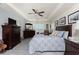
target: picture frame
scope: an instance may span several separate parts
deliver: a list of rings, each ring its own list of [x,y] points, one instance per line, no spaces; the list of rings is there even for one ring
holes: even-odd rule
[[[32,24],[30,23],[25,23],[25,29],[32,30],[33,28]]]
[[[77,22],[78,19],[79,21],[79,10],[75,12],[70,14],[69,16],[68,14],[68,24],[72,24]]]
[[[65,25],[66,23],[66,17],[63,17],[58,20],[58,25]]]

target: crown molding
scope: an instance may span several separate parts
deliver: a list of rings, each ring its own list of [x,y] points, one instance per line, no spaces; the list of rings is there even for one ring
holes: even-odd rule
[[[49,15],[48,19],[50,20],[53,16],[64,4],[65,3],[60,3],[53,12]]]
[[[7,3],[7,5],[13,9],[19,14],[25,18],[27,20],[29,19],[17,8],[10,3]]]

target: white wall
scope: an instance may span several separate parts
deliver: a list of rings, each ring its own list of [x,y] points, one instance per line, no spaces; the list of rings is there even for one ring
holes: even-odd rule
[[[59,16],[53,20],[58,20],[63,17],[66,16],[66,25],[68,25],[68,15],[76,11],[79,10],[79,4],[74,5],[73,7],[68,10],[66,12],[63,12],[63,14],[60,14],[60,16]],[[73,24],[73,26],[72,26],[72,37],[73,39],[72,40],[77,42],[79,42],[79,33],[77,33],[77,32],[79,32],[79,21],[77,21],[77,23]],[[52,21],[52,24],[55,24],[55,22]],[[75,36],[76,33],[78,34]],[[77,36],[78,36],[78,39]],[[76,31],[78,31],[76,32]]]
[[[68,25],[68,15],[78,10],[79,10],[79,4],[74,5],[72,8],[71,8],[65,12],[62,13],[64,14],[59,14],[61,15],[56,18],[53,20],[58,20],[63,17],[66,16],[66,25]],[[73,34],[74,36],[76,24],[73,24]],[[53,23],[54,23],[54,22],[53,21]]]
[[[74,6],[65,12],[62,13],[64,14],[59,14],[61,15],[57,17],[53,20],[58,20],[63,17],[66,16],[66,19],[68,19],[68,15],[78,10],[79,10],[79,4],[75,4]],[[68,24],[68,20],[66,20],[66,24]]]
[[[12,18],[16,20],[18,25],[21,26],[21,36],[23,39],[23,33],[22,33],[24,29],[24,27],[25,21],[23,17],[18,14],[18,13],[8,6],[4,5],[5,6],[0,6],[0,39],[2,39],[2,29],[1,25],[3,25],[3,24],[8,22],[8,17]]]
[[[54,31],[55,31],[55,24],[53,22],[51,25],[51,32]]]

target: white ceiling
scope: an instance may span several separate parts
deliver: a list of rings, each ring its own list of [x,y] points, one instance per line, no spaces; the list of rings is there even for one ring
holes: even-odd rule
[[[26,14],[27,19],[31,21],[39,21],[43,20],[44,21],[48,20],[48,18],[52,11],[54,11],[59,4],[55,3],[56,4],[44,3],[46,4],[38,3],[22,3],[18,4],[14,3],[15,4],[11,4],[20,10],[25,16]],[[45,11],[44,15],[43,13],[44,16],[43,17],[37,16],[39,15],[31,14],[30,15],[27,13],[33,13],[32,9],[35,9],[39,11]]]
[[[63,13],[68,10],[73,6],[76,4],[73,4],[69,3],[71,4],[65,3],[13,3],[11,4],[6,4],[8,5],[16,11],[26,19],[30,21],[48,21],[52,18],[53,19]],[[30,15],[27,13],[33,13],[32,9],[35,9],[39,11],[45,11],[44,15],[43,13],[44,17],[41,17],[37,15],[31,14]]]

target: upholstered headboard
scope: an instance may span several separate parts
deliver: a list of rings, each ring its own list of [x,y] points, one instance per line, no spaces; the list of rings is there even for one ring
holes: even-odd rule
[[[64,26],[57,26],[56,29],[58,31],[68,31],[69,32],[68,36],[72,36],[72,25],[66,25]]]

